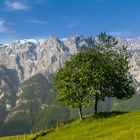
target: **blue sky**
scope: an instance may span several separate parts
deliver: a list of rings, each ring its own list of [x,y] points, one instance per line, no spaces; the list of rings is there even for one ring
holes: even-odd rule
[[[140,35],[140,0],[0,0],[0,43],[4,43],[19,39],[30,38],[46,38],[50,35],[54,35],[60,38],[66,37],[74,35],[85,35],[89,36],[91,35],[95,36],[102,31],[105,31],[115,36],[125,37],[129,38],[134,37]]]

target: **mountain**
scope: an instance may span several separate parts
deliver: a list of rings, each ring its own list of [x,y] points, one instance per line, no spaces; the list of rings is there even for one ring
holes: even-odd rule
[[[38,129],[50,127],[54,126],[55,124],[65,120],[68,118],[68,110],[63,106],[58,104],[55,99],[56,95],[52,90],[52,86],[48,81],[46,77],[43,74],[39,73],[28,80],[22,83],[19,88],[16,95],[16,101],[15,105],[11,111],[8,114],[2,126],[2,128],[0,134],[3,135],[10,135],[27,133],[34,131],[38,128]]]
[[[86,37],[82,36],[76,36],[68,38],[63,39],[59,39],[54,36],[50,36],[48,39],[44,40],[37,40],[31,39],[17,40],[16,42],[6,45],[1,45],[0,50],[0,64],[5,66],[9,69],[12,69],[16,71],[18,75],[20,82],[21,83],[35,75],[39,73],[43,73],[45,75],[54,74],[59,67],[63,66],[64,62],[69,59],[71,55],[72,55],[80,50],[82,45],[84,44],[88,44],[87,39]],[[118,38],[119,44],[120,45],[125,45],[130,46],[127,48],[133,52],[132,59],[132,64],[135,64],[134,68],[137,68],[136,64],[138,60],[139,54],[138,50],[140,50],[140,37],[139,37],[132,39],[128,39]],[[137,74],[139,75],[133,74],[137,81],[140,76],[137,72]]]
[[[37,128],[46,127],[51,127],[62,121],[75,118],[79,115],[75,113],[75,110],[67,109],[63,105],[56,102],[56,94],[53,90],[52,85],[52,78],[58,68],[62,67],[65,61],[70,59],[73,54],[78,52],[84,44],[88,44],[87,37],[81,36],[75,36],[63,39],[59,39],[54,36],[50,36],[48,39],[44,40],[26,39],[22,40],[18,40],[15,42],[10,44],[4,45],[1,44],[0,51],[0,123],[2,124],[0,127],[0,135],[9,135],[16,134],[33,131]],[[134,80],[134,84],[138,93],[139,93],[140,89],[140,37],[132,39],[126,39],[118,38],[119,44],[122,45],[128,45],[128,51],[131,52],[132,56],[130,60],[130,65],[132,65],[130,72]],[[140,95],[136,95],[131,99],[123,102],[115,100],[110,99],[106,99],[105,103],[101,102],[99,106],[101,107],[100,111],[117,110],[132,110],[140,108],[139,103],[140,99]],[[85,110],[85,115],[92,111],[92,107]],[[132,108],[128,108],[130,103],[133,104]],[[7,129],[11,127],[11,130]]]
[[[4,65],[0,65],[0,123],[4,120],[7,115],[15,105],[16,98],[16,94],[19,83],[17,74],[15,70],[11,69],[7,69]]]
[[[0,48],[0,64],[2,64],[6,66],[11,69],[15,69],[17,72],[21,83],[38,73],[42,73],[46,75],[55,73],[55,72],[59,67],[63,65],[66,60],[69,59],[70,55],[75,53],[79,50],[81,45],[85,42],[85,38],[82,36],[73,37],[63,40],[58,39],[54,36],[50,36],[47,40],[19,40],[14,43],[5,46]]]

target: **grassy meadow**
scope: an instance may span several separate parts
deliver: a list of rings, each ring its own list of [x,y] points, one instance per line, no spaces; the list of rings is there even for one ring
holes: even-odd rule
[[[52,132],[47,134],[46,136],[40,137],[36,140],[140,140],[140,111],[136,111],[129,113],[119,114],[119,115],[115,113],[103,115],[101,114],[99,115],[95,118],[90,117],[86,117],[84,121],[77,120],[72,123],[59,128],[57,128]]]
[[[34,137],[35,137],[36,134],[31,135],[29,134],[27,135],[22,135],[14,136],[0,137],[0,140],[30,140]]]
[[[46,129],[46,131],[31,135],[24,135],[5,137],[0,137],[0,140],[48,140],[140,140],[140,111],[133,111],[135,112],[125,113],[118,112],[106,113],[100,113],[95,117],[94,118],[90,116],[85,117],[83,121],[79,120],[74,121],[71,123],[64,125],[62,125],[58,127],[48,131]]]

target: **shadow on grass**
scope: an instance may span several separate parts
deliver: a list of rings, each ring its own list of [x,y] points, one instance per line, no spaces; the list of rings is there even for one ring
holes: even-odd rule
[[[99,119],[97,118],[101,119],[99,118],[105,118],[114,117],[120,115],[122,115],[128,113],[128,112],[114,111],[112,112],[101,112],[96,115],[94,115],[94,119],[95,118]]]
[[[41,131],[40,133],[36,134],[37,135],[30,140],[35,140],[40,137],[47,135],[49,133],[54,131],[54,129],[52,129],[45,131]]]

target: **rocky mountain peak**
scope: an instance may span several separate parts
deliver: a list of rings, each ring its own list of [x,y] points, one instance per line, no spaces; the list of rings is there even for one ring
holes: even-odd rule
[[[39,40],[33,39],[28,39],[18,40],[15,42],[0,48],[0,64],[4,65],[9,69],[13,69],[17,71],[20,81],[21,83],[38,73],[42,73],[46,75],[54,73],[59,67],[63,65],[65,61],[69,59],[71,55],[78,52],[84,44],[88,44],[87,39],[87,38],[81,35],[82,36],[73,36],[68,38],[60,39],[59,39],[55,36],[54,35],[47,37],[49,38],[44,40],[38,39]],[[140,48],[140,44],[139,37],[136,39],[129,39],[118,38],[119,44],[120,45],[125,45],[129,46],[129,49],[134,51],[135,50],[139,50]]]

